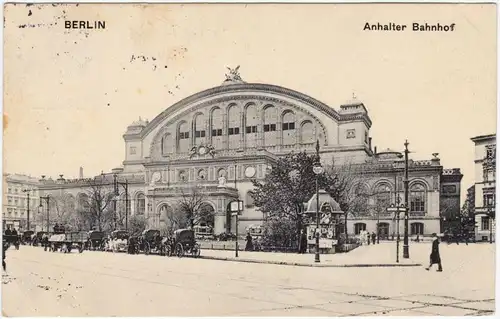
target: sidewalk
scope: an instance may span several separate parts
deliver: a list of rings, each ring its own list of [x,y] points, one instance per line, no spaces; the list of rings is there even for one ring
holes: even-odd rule
[[[294,266],[317,267],[411,267],[422,266],[420,259],[404,259],[400,257],[399,263],[396,263],[396,250],[395,245],[388,243],[382,243],[377,245],[361,246],[348,253],[326,254],[320,255],[320,263],[314,263],[314,254],[281,253],[263,252],[255,252],[239,251],[239,258],[234,257],[236,252],[227,250],[218,250],[202,249],[200,258],[216,260],[253,263],[273,264]],[[400,256],[402,256],[402,244],[400,250]]]

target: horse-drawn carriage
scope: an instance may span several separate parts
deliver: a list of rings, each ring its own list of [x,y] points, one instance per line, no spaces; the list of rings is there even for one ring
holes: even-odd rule
[[[162,237],[160,231],[161,230],[151,229],[144,230],[139,238],[139,251],[143,251],[147,255],[151,253],[151,252],[160,254],[164,253],[162,242]]]
[[[163,240],[164,248],[165,252],[167,256],[174,254],[179,257],[183,257],[187,254],[191,254],[194,257],[199,257],[201,252],[199,244],[196,242],[195,235],[195,231],[188,229],[179,229],[174,232],[173,238],[167,238]]]
[[[123,251],[126,252],[128,247],[128,243],[130,236],[131,235],[127,232],[129,231],[121,230],[115,230],[110,234],[110,238],[108,242],[108,250],[110,250],[114,252],[119,252]]]
[[[106,246],[106,237],[104,232],[100,231],[93,230],[88,232],[88,238],[86,244],[86,248],[89,250],[104,250]]]
[[[66,233],[60,234],[55,234],[49,237],[48,241],[49,243],[49,250],[54,252],[59,251],[66,253],[70,253],[73,248],[77,249],[79,253],[82,253],[84,249],[87,242],[87,238],[88,234],[84,232],[70,232]]]
[[[35,231],[29,230],[26,231],[25,230],[21,236],[20,241],[21,239],[21,244],[25,245],[29,245],[31,244],[34,232]]]
[[[17,251],[19,248],[21,240],[20,241],[21,236],[17,234],[4,234],[3,237],[3,241],[10,246],[11,245],[13,245]]]

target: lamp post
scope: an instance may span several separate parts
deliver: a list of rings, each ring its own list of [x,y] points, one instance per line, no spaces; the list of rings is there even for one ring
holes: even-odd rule
[[[235,216],[235,233],[236,237],[235,248],[235,257],[239,257],[239,248],[238,233],[238,229],[239,215],[243,209],[243,201],[238,199],[230,202],[229,205],[230,211],[232,216]]]
[[[317,140],[316,147],[316,152],[317,160],[313,167],[313,172],[315,173],[316,177],[316,232],[315,236],[316,236],[315,242],[316,246],[315,257],[315,262],[320,262],[319,241],[319,236],[320,226],[319,203],[319,187],[318,183],[319,175],[323,173],[323,167],[321,166],[319,152],[319,140]]]
[[[404,142],[405,148],[404,154],[405,158],[405,169],[404,188],[405,204],[406,210],[405,210],[404,233],[403,254],[403,258],[408,259],[409,257],[409,241],[408,237],[409,207],[408,203],[409,199],[409,192],[408,161],[408,153],[409,155],[408,146],[409,144],[407,140]]]
[[[30,191],[32,190],[28,189],[24,189],[23,192],[26,193],[27,197],[27,223],[26,230],[30,230]]]
[[[49,212],[49,208],[50,196],[48,195],[46,196],[40,196],[40,201],[44,200],[46,201],[46,205],[47,223],[47,233],[49,233],[50,232],[49,227],[50,221]],[[43,205],[41,201],[40,204],[38,207],[38,211],[39,213],[43,213]]]

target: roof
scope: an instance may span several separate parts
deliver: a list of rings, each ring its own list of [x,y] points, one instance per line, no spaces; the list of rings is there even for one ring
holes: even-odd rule
[[[340,120],[351,120],[358,117],[366,121],[367,125],[370,127],[372,123],[370,118],[365,112],[361,112],[342,114],[326,104],[312,97],[294,90],[275,85],[259,83],[247,83],[231,82],[231,85],[222,85],[207,89],[203,91],[196,93],[181,100],[168,107],[151,121],[147,125],[142,131],[138,132],[141,136],[146,135],[159,125],[162,121],[192,103],[204,99],[211,98],[228,93],[259,92],[266,95],[272,93],[294,98],[314,108],[333,119]]]
[[[493,139],[496,140],[496,134],[489,134],[487,135],[482,135],[476,136],[471,138],[472,141],[476,143],[477,142],[491,140]]]
[[[334,212],[342,212],[339,204],[324,190],[320,190],[318,191],[319,197],[319,208],[323,208],[325,204],[328,204],[331,208],[333,213]],[[316,194],[314,194],[307,204],[307,208],[306,212],[316,212],[317,210],[317,198]],[[318,210],[321,211],[321,209]]]

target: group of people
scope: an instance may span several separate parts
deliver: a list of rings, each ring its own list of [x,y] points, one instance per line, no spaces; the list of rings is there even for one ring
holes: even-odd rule
[[[373,245],[374,244],[376,243],[377,236],[375,232],[373,232],[371,233],[365,230],[364,230],[360,232],[359,236],[362,245],[370,245],[370,243],[371,241]]]

